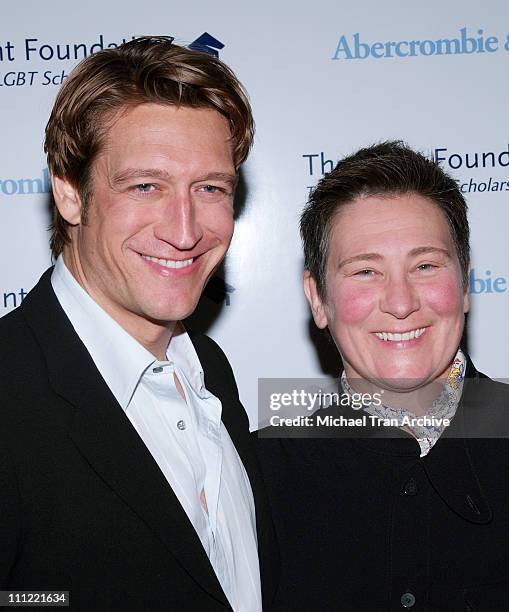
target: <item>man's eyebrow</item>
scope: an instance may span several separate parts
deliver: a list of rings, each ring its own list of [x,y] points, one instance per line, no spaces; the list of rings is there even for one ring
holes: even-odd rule
[[[113,176],[113,183],[118,184],[134,178],[158,178],[164,180],[170,180],[171,176],[167,171],[156,168],[127,168]],[[215,180],[227,182],[233,186],[235,186],[237,181],[237,175],[228,173],[216,172],[211,172],[195,178],[193,182],[199,182]]]
[[[121,183],[127,180],[134,178],[141,178],[152,177],[167,180],[171,178],[170,174],[164,170],[153,168],[128,168],[112,176],[113,183]]]
[[[354,263],[358,261],[379,261],[383,259],[382,255],[375,253],[361,253],[338,262],[337,268],[338,270],[347,265],[351,263]]]
[[[232,185],[232,187],[236,185],[238,179],[238,175],[234,174],[218,172],[212,172],[195,178],[193,182],[202,182],[214,180],[227,182]]]

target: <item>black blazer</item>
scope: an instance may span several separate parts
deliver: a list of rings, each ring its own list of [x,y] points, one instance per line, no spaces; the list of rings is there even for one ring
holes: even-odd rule
[[[0,320],[0,589],[69,590],[73,610],[133,610],[218,611],[230,608],[197,535],[162,472],[111,393],[60,306],[51,287],[49,269],[18,309]],[[255,501],[259,553],[264,609],[271,609],[279,572],[279,560],[268,506],[257,462],[248,433],[248,421],[239,399],[231,367],[219,347],[205,335],[192,338],[204,369],[206,387],[222,400],[222,419],[238,451],[250,479]]]
[[[492,381],[476,371],[469,361],[462,400],[451,426],[426,456],[421,459],[417,440],[397,429],[390,434],[399,438],[382,438],[377,428],[361,433],[367,437],[344,439],[308,438],[258,439],[259,453],[271,500],[282,559],[282,590],[286,595],[291,610],[333,612],[397,612],[407,608],[413,612],[491,612],[508,609],[509,576],[509,386]],[[344,408],[345,417],[359,417],[359,412]]]

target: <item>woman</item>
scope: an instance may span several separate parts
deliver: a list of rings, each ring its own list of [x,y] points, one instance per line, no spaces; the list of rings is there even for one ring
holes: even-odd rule
[[[259,434],[260,456],[270,494],[283,559],[285,592],[290,610],[331,611],[439,610],[443,612],[501,609],[509,583],[509,445],[506,440],[509,387],[494,382],[477,372],[461,342],[468,305],[469,235],[466,204],[456,182],[435,163],[396,141],[365,148],[342,160],[318,185],[300,219],[305,256],[304,288],[316,326],[329,330],[345,366],[340,379],[341,398],[364,394],[361,408],[340,402],[316,413],[309,427],[265,430]],[[363,416],[360,426],[353,421]]]

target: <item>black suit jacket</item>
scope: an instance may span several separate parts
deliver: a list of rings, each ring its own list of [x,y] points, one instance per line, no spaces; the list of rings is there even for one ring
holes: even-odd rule
[[[398,429],[382,432],[377,427],[361,432],[364,438],[332,439],[332,431],[318,432],[326,437],[304,438],[302,432],[295,438],[258,440],[260,457],[271,500],[282,559],[282,589],[288,599],[290,609],[305,612],[396,612],[407,608],[413,612],[492,612],[506,609],[509,589],[509,395],[509,386],[492,381],[476,371],[469,361],[462,400],[452,424],[426,456],[421,459],[417,441]],[[345,417],[359,417],[359,412],[344,408]]]
[[[69,590],[73,610],[139,610],[218,611],[230,608],[197,535],[162,472],[111,393],[60,306],[51,287],[49,269],[18,309],[0,320],[0,589]],[[247,471],[255,498],[260,566],[264,609],[270,610],[278,578],[278,554],[261,477],[248,433],[248,424],[228,361],[217,345],[204,335],[192,338],[205,372],[206,387],[222,401],[222,418]]]

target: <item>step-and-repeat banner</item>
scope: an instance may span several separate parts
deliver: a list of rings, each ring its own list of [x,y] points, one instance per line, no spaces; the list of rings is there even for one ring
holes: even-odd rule
[[[495,377],[509,377],[508,285],[509,269],[509,130],[507,117],[509,50],[509,11],[505,0],[479,2],[392,0],[294,2],[289,0],[246,2],[196,0],[184,4],[173,0],[54,2],[28,1],[4,5],[0,34],[1,163],[0,168],[0,316],[17,307],[51,261],[48,245],[49,205],[49,179],[42,147],[43,133],[56,92],[74,65],[86,55],[143,34],[172,35],[181,44],[203,41],[236,71],[250,95],[258,127],[254,150],[242,172],[235,235],[227,260],[204,296],[193,322],[219,341],[232,362],[244,404],[255,422],[258,378],[318,377],[337,370],[337,359],[331,346],[315,332],[301,287],[302,259],[297,220],[310,190],[340,157],[374,141],[400,138],[441,162],[458,180],[469,204],[473,251],[470,285],[472,307],[468,322],[468,347],[478,368]]]

